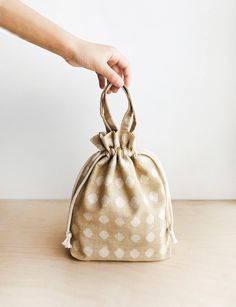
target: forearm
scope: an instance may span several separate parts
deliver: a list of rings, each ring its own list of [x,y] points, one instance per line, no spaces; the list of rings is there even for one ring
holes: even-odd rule
[[[66,59],[69,59],[71,56],[71,49],[72,35],[61,28],[51,21],[41,15],[20,1],[14,0],[0,0],[0,26],[6,29],[20,37],[28,41],[52,52],[61,56]]]
[[[20,1],[16,0],[0,0],[0,26],[15,34],[21,38],[61,56],[70,64],[77,67],[82,67],[96,72],[98,76],[100,88],[104,88],[105,84],[105,78],[114,85],[113,86],[110,91],[115,93],[124,83],[128,86],[130,78],[130,66],[126,58],[114,47],[98,44],[91,43],[80,39],[67,32]]]

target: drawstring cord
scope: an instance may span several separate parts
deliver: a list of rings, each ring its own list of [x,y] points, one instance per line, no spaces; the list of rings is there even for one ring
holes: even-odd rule
[[[62,243],[62,245],[66,248],[70,248],[72,247],[71,242],[72,234],[70,230],[72,218],[73,211],[76,200],[84,184],[87,180],[91,173],[94,167],[100,159],[107,155],[106,153],[99,151],[93,158],[94,160],[90,167],[87,170],[85,175],[83,179],[77,188],[76,190],[76,187],[81,175],[83,174],[83,172],[86,168],[90,162],[90,159],[89,159],[80,172],[79,176],[77,178],[72,194],[68,216],[66,229],[65,233],[66,235],[65,239]]]
[[[171,199],[170,191],[167,179],[163,168],[160,162],[154,155],[149,152],[139,152],[139,154],[141,154],[151,158],[155,163],[160,170],[163,178],[163,180],[166,196],[167,203],[169,211],[169,215],[170,221],[169,220],[168,230],[173,243],[175,244],[179,242],[178,241],[175,235],[174,230],[174,222],[172,206]]]

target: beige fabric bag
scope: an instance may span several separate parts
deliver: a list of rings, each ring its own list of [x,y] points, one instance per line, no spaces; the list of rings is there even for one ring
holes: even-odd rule
[[[159,161],[149,153],[136,151],[134,130],[136,125],[136,118],[131,96],[127,87],[123,87],[128,99],[128,108],[122,120],[120,130],[118,130],[112,119],[106,100],[106,94],[112,84],[108,84],[102,93],[100,104],[100,112],[106,128],[106,132],[101,132],[93,137],[90,141],[100,150],[90,157],[82,169],[75,183],[71,199],[66,231],[66,238],[62,244],[69,249],[72,256],[80,260],[145,261],[162,260],[171,256],[171,244],[177,242],[173,229],[173,217],[171,200],[167,180]]]

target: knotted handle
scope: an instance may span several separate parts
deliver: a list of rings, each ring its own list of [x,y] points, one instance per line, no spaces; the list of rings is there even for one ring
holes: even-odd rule
[[[109,89],[111,88],[112,84],[108,83],[104,89],[101,95],[100,106],[100,113],[104,123],[107,132],[114,131],[118,131],[118,130],[114,122],[109,109],[107,102],[106,95]],[[126,112],[123,117],[120,127],[120,130],[124,130],[126,131],[133,132],[136,126],[136,117],[133,104],[131,95],[127,87],[124,84],[123,89],[126,94],[128,101],[128,108]]]

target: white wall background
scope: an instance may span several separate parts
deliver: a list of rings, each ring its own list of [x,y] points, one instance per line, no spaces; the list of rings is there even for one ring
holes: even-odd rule
[[[236,24],[236,2],[232,0],[216,0],[120,1],[99,0],[101,1],[29,0],[25,2],[66,29],[84,39],[114,45],[127,55],[133,67],[133,79],[131,90],[135,99],[136,111],[138,119],[137,136],[138,147],[155,152],[162,161],[167,173],[173,197],[177,199],[225,199],[236,198]],[[0,37],[0,198],[69,198],[75,178],[85,159],[97,149],[88,141],[91,136],[104,129],[99,113],[99,90],[95,74],[82,69],[72,68],[60,58],[1,30]],[[126,107],[125,97],[121,92],[110,98],[110,104],[116,119],[120,118]]]

